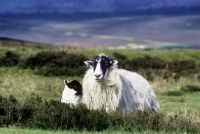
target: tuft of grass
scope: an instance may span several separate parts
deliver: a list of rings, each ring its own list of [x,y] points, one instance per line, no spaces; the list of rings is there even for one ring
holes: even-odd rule
[[[186,85],[182,87],[181,90],[181,91],[186,92],[200,92],[200,86],[194,85]]]
[[[180,91],[168,91],[165,93],[169,96],[180,96],[184,95],[184,93]]]

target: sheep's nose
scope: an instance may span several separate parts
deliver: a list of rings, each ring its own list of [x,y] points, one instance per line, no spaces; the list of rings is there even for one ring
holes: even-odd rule
[[[95,75],[96,78],[98,78],[102,75],[98,74],[100,75]]]

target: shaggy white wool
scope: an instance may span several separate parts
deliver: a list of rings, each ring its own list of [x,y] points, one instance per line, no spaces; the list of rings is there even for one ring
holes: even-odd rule
[[[113,67],[109,69],[109,71],[108,76],[104,79],[102,81],[98,82],[94,79],[94,72],[92,67],[89,68],[86,73],[83,80],[83,97],[82,102],[90,109],[102,109],[100,108],[106,109],[107,112],[116,111],[118,111],[122,113],[129,113],[135,110],[143,110],[147,109],[153,112],[158,112],[160,107],[157,101],[154,93],[151,87],[147,81],[141,76],[139,74],[124,70],[125,69],[117,69],[114,65]]]
[[[122,94],[122,98],[121,101],[122,101],[119,106],[119,110],[124,113],[125,112],[129,113],[133,111],[134,110],[150,110],[153,112],[158,112],[160,108],[153,90],[149,83],[148,83],[146,79],[145,79],[140,75],[134,72],[132,72],[122,69],[118,69],[117,71],[123,84]]]
[[[76,105],[79,103],[80,103],[81,99],[81,97],[74,94],[77,92],[73,89],[68,88],[68,87],[66,84],[65,87],[62,93],[61,103],[62,102],[63,103],[67,103],[71,104]]]
[[[116,71],[110,71],[107,77],[100,82],[98,82],[92,77],[94,77],[94,73],[93,68],[89,68],[91,69],[88,69],[83,80],[83,97],[82,102],[90,109],[106,109],[107,112],[111,111],[115,111],[119,104],[119,102],[121,95],[121,89],[120,85],[122,85],[121,82],[121,81]]]

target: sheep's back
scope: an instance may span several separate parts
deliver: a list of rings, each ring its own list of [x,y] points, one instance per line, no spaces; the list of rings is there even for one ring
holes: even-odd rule
[[[159,105],[156,99],[156,97],[153,90],[151,86],[146,79],[145,79],[140,75],[134,72],[132,72],[122,69],[118,69],[118,73],[123,84],[122,94],[122,98],[124,98],[128,101],[124,104],[128,105],[128,111],[138,110],[142,110],[149,109],[152,111],[159,111],[160,106]],[[125,98],[126,96],[127,98]]]

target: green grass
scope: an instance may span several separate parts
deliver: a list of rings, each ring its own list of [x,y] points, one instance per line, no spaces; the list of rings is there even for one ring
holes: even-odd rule
[[[11,94],[17,98],[22,99],[24,99],[31,95],[38,95],[46,99],[51,99],[60,100],[62,92],[63,88],[64,90],[64,85],[63,80],[65,79],[69,80],[76,79],[82,82],[82,78],[77,76],[73,77],[64,76],[60,77],[47,77],[39,75],[35,75],[32,71],[27,69],[25,70],[21,69],[17,67],[1,67],[0,70],[0,80],[1,94],[5,96],[7,96],[11,95]],[[161,108],[161,112],[174,112],[174,113],[185,110],[186,107],[187,113],[191,113],[193,111],[200,111],[200,103],[193,103],[196,102],[200,102],[200,92],[186,92],[182,93],[181,91],[182,87],[186,86],[187,85],[199,85],[199,80],[194,77],[189,79],[190,78],[182,78],[178,80],[171,79],[169,80],[162,79],[158,77],[153,81],[150,81],[153,88],[156,93],[158,101],[160,102]],[[179,95],[173,95],[173,92],[181,92],[181,94]],[[168,92],[172,92],[171,94]]]
[[[0,85],[1,95],[6,96],[13,95],[18,99],[23,100],[32,95],[37,95],[41,96],[44,100],[48,99],[60,100],[62,92],[64,85],[63,80],[65,79],[69,80],[76,79],[82,82],[82,77],[78,76],[68,76],[64,75],[59,77],[51,76],[47,77],[35,74],[33,70],[29,69],[25,69],[18,67],[4,67],[0,66]],[[200,92],[198,91],[194,92],[190,91],[183,91],[182,88],[188,85],[200,87],[200,79],[195,76],[191,77],[182,77],[178,79],[168,78],[170,79],[163,79],[161,73],[160,76],[155,76],[154,80],[150,82],[156,94],[161,107],[161,113],[165,113],[169,115],[178,114],[182,114],[195,120],[196,122],[200,122]],[[149,55],[153,57],[158,57],[163,60],[168,61],[181,60],[193,60],[196,62],[200,63],[200,57],[199,50],[185,50],[180,50],[176,49],[170,50],[144,50],[110,49],[89,49],[69,48],[61,46],[51,46],[27,44],[22,44],[14,42],[5,42],[0,41],[0,56],[5,54],[7,51],[11,51],[21,55],[23,59],[23,57],[31,56],[43,51],[68,51],[69,53],[82,54],[91,59],[95,55],[99,53],[104,53],[108,55],[112,55],[116,52],[124,55],[131,59],[131,58],[142,57],[145,55]],[[32,134],[39,133],[49,134],[54,133],[58,134],[67,133],[98,133],[96,132],[90,132],[82,131],[84,132],[66,131],[56,131],[34,130],[26,129],[0,128],[0,133],[8,134],[24,134],[28,133]],[[120,132],[113,131],[111,132],[107,130],[99,133],[127,133],[122,131]],[[156,132],[148,131],[142,132],[146,134],[151,134]],[[166,132],[158,132],[163,134]],[[140,132],[132,132],[135,133],[142,133]]]
[[[158,101],[159,101],[161,106],[161,110],[162,112],[171,113],[177,113],[182,112],[188,114],[192,114],[196,112],[200,111],[200,104],[198,103],[196,103],[200,101],[199,97],[200,95],[200,93],[190,93],[184,94],[180,96],[171,96],[163,94],[158,93],[157,95]]]
[[[23,99],[33,94],[37,94],[45,98],[50,99],[54,99],[59,100],[64,86],[63,79],[68,79],[66,80],[76,79],[82,82],[82,77],[78,76],[70,77],[72,76],[52,77],[46,77],[34,74],[34,71],[29,69],[24,69],[17,67],[0,67],[0,80],[1,94],[8,96],[11,94],[18,98]],[[105,53],[111,55],[116,52],[124,55],[130,58],[137,57],[141,57],[145,55],[149,55],[155,57],[168,61],[179,60],[186,60],[190,59],[200,62],[199,50],[184,50],[186,49],[180,50],[176,49],[170,50],[131,50],[125,49],[121,50],[117,49],[89,49],[69,48],[61,46],[52,46],[29,44],[21,44],[18,42],[5,42],[7,43],[1,41],[0,46],[0,51],[5,54],[5,52],[10,51],[16,52],[23,56],[30,56],[43,51],[67,51],[70,53],[82,54],[86,56],[90,59],[98,53]],[[175,112],[182,111],[187,105],[187,111],[196,111],[200,110],[200,106],[193,102],[199,102],[198,95],[199,97],[199,92],[195,93],[185,93],[179,96],[171,96],[164,92],[175,91],[180,91],[183,86],[188,85],[199,85],[199,80],[195,76],[191,78],[184,77],[178,80],[170,79],[166,80],[156,75],[154,81],[150,81],[157,95],[158,100],[161,104],[161,112]]]
[[[199,79],[195,78],[197,77],[189,78],[185,78],[183,77],[177,80],[171,79],[167,80],[159,78],[158,75],[154,81],[151,81],[151,84],[155,92],[156,92],[157,98],[161,106],[161,112],[170,113],[174,113],[183,112],[189,114],[191,114],[195,112],[200,111],[200,103],[196,103],[200,101],[200,92],[184,92],[183,93],[182,88],[188,85],[199,85]]]
[[[89,132],[85,131],[81,132],[71,131],[73,130],[69,131],[60,130],[54,131],[46,130],[42,130],[26,129],[10,128],[0,128],[0,134],[67,134],[65,133],[70,134],[80,134],[78,133],[83,134],[89,134],[87,133],[92,134],[96,134],[99,132]]]
[[[79,77],[63,77],[65,76],[59,77],[46,77],[38,75],[35,75],[31,70],[27,69],[28,70],[23,70],[17,67],[1,67],[0,70],[0,74],[1,74],[0,78],[0,82],[1,94],[5,96],[13,95],[14,96],[17,98],[22,99],[24,99],[31,95],[38,95],[44,98],[45,99],[53,99],[60,100],[61,94],[64,88],[64,79],[70,80],[75,79],[79,80],[81,83],[81,78]]]
[[[41,51],[42,50],[44,50],[44,47],[40,45],[31,44],[27,43],[23,43],[11,41],[0,41],[0,55],[4,54],[6,51],[10,51],[15,52],[19,54],[24,56],[27,55],[32,55],[37,53]]]
[[[41,44],[25,43],[5,41],[0,41],[0,55],[4,55],[6,51],[11,51],[15,53],[19,54],[23,56],[29,56],[34,55],[40,52],[45,51],[67,51],[70,53],[81,54],[85,55],[90,59],[94,56],[100,53],[104,53],[108,55],[111,55],[116,52],[127,56],[127,57],[131,59],[132,58],[142,57],[145,55],[149,55],[153,57],[158,57],[163,60],[169,61],[178,60],[193,60],[198,62],[199,64],[200,62],[200,56],[199,54],[200,50],[194,49],[182,49],[162,50],[144,50],[124,49],[116,49],[98,48],[94,49],[86,48],[71,48],[63,46],[57,46]]]
[[[165,50],[142,50],[124,49],[106,49],[100,48],[102,49],[74,49],[70,50],[70,52],[80,54],[84,54],[84,56],[87,52],[87,57],[91,58],[92,57],[100,53],[104,53],[108,55],[112,55],[115,52],[125,55],[129,58],[135,58],[142,57],[145,55],[149,55],[153,57],[158,57],[163,60],[169,61],[178,60],[182,61],[183,60],[192,60],[200,62],[200,56],[199,54],[200,50],[192,49],[185,49],[179,50],[181,49]]]
[[[165,132],[161,132],[163,131],[159,132],[150,131],[138,132],[136,131],[132,132],[116,131],[115,130],[111,131],[106,130],[102,132],[92,131],[93,132],[85,131],[80,132],[82,131],[66,130],[68,131],[64,130],[58,130],[54,131],[46,130],[28,129],[11,128],[0,128],[0,134],[168,134]],[[175,133],[170,133],[173,134],[177,134]]]

